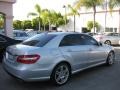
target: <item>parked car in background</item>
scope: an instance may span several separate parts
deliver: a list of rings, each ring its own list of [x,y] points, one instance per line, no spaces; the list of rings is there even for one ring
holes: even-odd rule
[[[84,34],[77,33],[73,32],[53,32],[49,33],[45,33],[39,34],[28,39],[20,44],[11,46],[8,47],[6,51],[6,55],[4,59],[3,65],[5,70],[6,71],[11,75],[16,77],[25,81],[31,81],[46,80],[51,79],[54,83],[58,85],[62,85],[66,83],[69,79],[71,75],[79,71],[95,66],[106,63],[106,64],[111,65],[114,63],[114,59],[115,55],[113,47],[108,45],[102,44],[96,41],[95,39],[88,35]]]
[[[27,35],[31,36],[30,37],[35,35],[38,34],[43,33],[39,31],[35,31],[31,30],[33,31],[26,31]]]
[[[109,45],[120,45],[120,34],[118,33],[107,33],[103,34],[95,35],[93,36],[97,41],[102,42]]]
[[[0,34],[4,35],[4,30],[2,30],[4,29],[0,30]]]
[[[22,40],[23,41],[29,38],[29,36],[25,31],[19,30],[13,30],[13,34],[14,36],[13,35],[14,39],[18,40]]]
[[[25,31],[21,30],[13,30],[13,37],[15,40],[19,40],[23,41],[29,38],[30,37]],[[1,29],[0,34],[5,35],[5,31],[3,29],[2,31]]]
[[[15,40],[6,36],[0,34],[0,61],[2,61],[3,57],[4,52],[5,54],[6,49],[8,46],[16,44],[22,42],[19,40]]]
[[[88,32],[85,34],[92,36],[96,35],[97,33]]]

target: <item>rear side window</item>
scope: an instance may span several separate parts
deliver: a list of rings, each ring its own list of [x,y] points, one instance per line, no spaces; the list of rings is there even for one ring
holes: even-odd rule
[[[57,36],[53,34],[49,34],[41,33],[43,34],[39,34],[32,37],[24,41],[22,44],[25,45],[33,46],[42,47],[45,45],[51,40],[55,37]]]

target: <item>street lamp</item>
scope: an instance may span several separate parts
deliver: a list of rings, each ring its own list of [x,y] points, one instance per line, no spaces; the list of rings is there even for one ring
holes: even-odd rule
[[[63,7],[65,10],[65,29],[67,32],[66,28],[67,22],[66,10],[66,8],[67,8],[64,4]]]

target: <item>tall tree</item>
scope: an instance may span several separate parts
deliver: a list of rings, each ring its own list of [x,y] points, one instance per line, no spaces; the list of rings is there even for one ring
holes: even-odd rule
[[[42,9],[41,18],[44,25],[44,30],[45,32],[45,27],[48,23],[49,27],[49,31],[50,31],[51,19],[52,18],[51,15],[50,11],[48,9],[44,9],[43,11]]]
[[[65,24],[64,18],[65,17],[60,14],[62,13],[57,13],[57,17],[56,21],[57,19],[56,24],[57,27],[64,25],[68,23],[68,20],[66,18],[66,22]]]
[[[70,5],[68,5],[68,8],[70,8],[70,13],[68,13],[68,15],[72,15],[74,18],[74,33],[76,30],[75,31],[76,21],[76,15],[80,15],[77,9],[74,8]]]
[[[30,20],[24,20],[22,23],[23,28],[24,30],[27,29],[31,29],[32,28],[32,24]]]
[[[13,28],[16,29],[22,29],[23,28],[22,25],[22,21],[18,20],[14,20],[13,23]]]
[[[38,18],[34,18],[33,20],[32,18],[32,28],[35,30],[39,30],[39,23]]]
[[[87,8],[88,9],[92,8],[93,10],[93,20],[94,18],[93,22],[94,21],[93,25],[94,29],[94,34],[95,32],[95,19],[96,11],[96,7],[99,6],[103,5],[104,0],[77,0],[75,3],[75,7],[76,9],[80,9],[81,6],[83,6]]]
[[[42,11],[40,5],[36,4],[35,7],[36,12],[32,12],[28,13],[28,18],[30,16],[34,16],[38,17],[39,25],[39,30],[41,30],[41,22],[40,21],[41,17],[41,13]]]
[[[120,0],[109,0],[109,1],[108,5],[110,10],[112,11],[114,8],[115,7],[119,7],[120,5]]]
[[[51,29],[51,25],[52,25],[56,27],[66,24],[64,22],[63,24],[64,18],[61,14],[62,13],[58,13],[52,10],[44,9],[43,8],[41,15],[42,22],[44,27],[44,32],[46,28],[48,28],[50,30]],[[47,27],[46,27],[46,26],[47,26]]]

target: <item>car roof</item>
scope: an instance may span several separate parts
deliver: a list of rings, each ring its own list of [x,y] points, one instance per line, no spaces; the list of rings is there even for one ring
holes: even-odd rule
[[[83,33],[73,32],[43,32],[46,34],[52,34],[57,35],[61,35],[74,34],[81,34]]]

